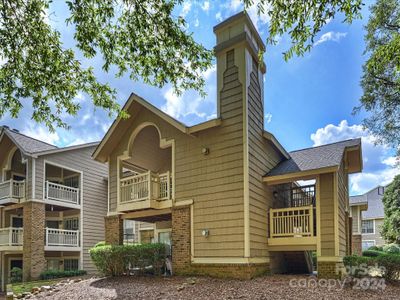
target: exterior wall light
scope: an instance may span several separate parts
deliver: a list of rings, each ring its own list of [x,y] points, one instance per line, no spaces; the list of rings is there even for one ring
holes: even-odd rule
[[[202,236],[207,237],[209,236],[209,230],[207,229],[203,229],[202,232]]]
[[[202,150],[202,154],[204,155],[208,155],[210,151],[209,152],[209,148],[205,147],[203,147]]]

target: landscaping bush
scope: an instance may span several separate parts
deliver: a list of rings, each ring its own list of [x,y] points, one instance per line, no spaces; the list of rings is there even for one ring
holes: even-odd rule
[[[383,246],[383,251],[389,253],[396,254],[400,254],[400,246],[397,244],[393,243],[391,244],[390,244]]]
[[[21,268],[15,267],[11,269],[10,274],[10,283],[15,283],[22,282],[22,280],[23,272]]]
[[[370,250],[383,251],[383,247],[381,246],[372,246],[367,249]]]
[[[90,255],[93,262],[99,271],[108,276],[119,276],[128,273],[130,267],[134,267],[143,270],[147,267],[152,266],[153,270],[156,275],[160,274],[161,269],[164,264],[166,256],[166,249],[165,244],[155,243],[153,244],[108,245],[106,245],[95,247],[89,250]]]
[[[383,251],[373,250],[366,250],[362,252],[362,255],[368,257],[376,257],[385,253]]]
[[[368,276],[365,272],[366,267],[375,266],[380,268],[384,268],[381,275],[387,280],[396,280],[400,279],[400,255],[396,254],[382,252],[370,250],[368,250],[368,254],[375,253],[372,255],[379,254],[375,256],[359,256],[355,255],[349,256],[344,257],[343,262],[344,264],[351,273],[350,275],[357,277]]]
[[[96,243],[94,247],[105,246],[106,244],[106,242],[105,241],[101,241],[97,243]]]
[[[57,278],[70,277],[85,275],[87,272],[84,270],[76,270],[64,271],[52,270],[48,270],[43,272],[40,274],[40,279],[43,280],[53,279]]]
[[[392,280],[396,280],[400,279],[400,255],[396,254],[386,253],[376,257],[376,262],[380,267],[384,267],[385,269],[383,276],[386,279],[390,281]]]

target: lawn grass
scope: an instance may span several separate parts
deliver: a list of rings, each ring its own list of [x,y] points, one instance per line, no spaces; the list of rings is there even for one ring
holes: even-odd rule
[[[42,280],[27,282],[20,283],[16,283],[12,284],[12,290],[14,294],[21,294],[24,292],[31,292],[32,288],[34,287],[49,286],[53,285],[62,279],[53,279],[51,280]]]

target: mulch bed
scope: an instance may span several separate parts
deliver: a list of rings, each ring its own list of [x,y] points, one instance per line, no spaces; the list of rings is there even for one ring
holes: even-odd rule
[[[192,300],[203,299],[320,299],[400,299],[400,283],[386,284],[385,290],[371,290],[353,289],[351,284],[348,284],[342,289],[337,281],[331,288],[327,287],[328,282],[321,282],[319,287],[305,287],[304,284],[314,277],[291,275],[274,275],[266,276],[246,281],[230,279],[219,279],[204,277],[140,277],[96,278],[86,279],[81,282],[62,287],[59,291],[50,293],[41,293],[32,299],[41,299],[45,298],[58,300],[73,299],[91,300],[106,299],[186,299]],[[331,280],[330,285],[335,283]]]

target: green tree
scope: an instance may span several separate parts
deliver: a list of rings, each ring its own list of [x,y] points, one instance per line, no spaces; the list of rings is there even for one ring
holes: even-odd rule
[[[400,175],[397,175],[394,179],[392,183],[386,187],[384,195],[382,199],[384,207],[384,221],[381,232],[382,236],[389,242],[395,242],[400,244]]]
[[[398,149],[398,154],[400,154],[400,52],[400,0],[378,0],[375,4],[370,7],[371,15],[366,28],[366,36],[365,34],[366,48],[365,53],[370,56],[363,66],[363,75],[361,83],[363,90],[363,95],[361,99],[361,105],[354,109],[355,114],[364,108],[371,115],[364,120],[364,126],[379,138],[379,142],[390,145]]]
[[[305,1],[297,0],[243,0],[246,9],[257,2],[257,10],[258,14],[267,14],[270,18],[268,26],[268,33],[267,44],[275,44],[276,38],[287,33],[291,41],[291,47],[283,53],[285,60],[289,60],[294,55],[300,56],[311,50],[316,36],[327,23],[339,13],[344,16],[344,22],[351,23],[355,19],[361,17],[362,0],[309,0]]]
[[[116,67],[118,77],[128,73],[133,81],[140,78],[147,83],[160,87],[169,81],[178,93],[185,89],[194,89],[203,92],[204,79],[198,74],[211,66],[212,53],[194,41],[193,37],[183,29],[186,23],[182,17],[172,17],[173,8],[182,0],[68,0],[69,15],[65,21],[75,30],[76,47],[90,60],[99,54],[103,60],[102,70],[108,72],[112,66]],[[106,83],[99,82],[94,73],[92,67],[86,68],[77,60],[73,49],[63,48],[59,33],[47,20],[51,0],[0,0],[0,119],[7,111],[13,117],[17,117],[23,105],[33,106],[33,120],[46,124],[52,130],[55,126],[68,127],[61,117],[64,112],[75,115],[81,106],[73,99],[81,92],[88,93],[95,106],[103,108],[111,113],[120,112],[120,107],[116,101],[116,91]]]
[[[121,76],[128,73],[132,80],[142,79],[146,83],[159,87],[171,82],[177,95],[187,89],[194,89],[204,95],[204,80],[199,74],[211,66],[212,52],[195,42],[191,34],[185,31],[185,20],[181,17],[174,17],[173,10],[183,0],[64,0],[68,4],[67,23],[74,30],[75,46],[88,60],[98,56],[103,59],[102,69],[107,72],[114,66],[117,71],[116,76]],[[46,21],[51,0],[0,0],[0,118],[6,113],[10,113],[12,117],[17,117],[24,104],[33,107],[33,120],[44,123],[52,130],[55,126],[68,127],[61,117],[64,113],[75,115],[81,106],[73,100],[79,92],[87,93],[96,107],[104,108],[111,113],[120,112],[120,107],[116,101],[116,91],[106,83],[98,82],[92,67],[86,68],[76,58],[74,49],[64,49],[60,37],[60,33]],[[270,17],[268,44],[273,44],[277,36],[288,33],[292,41],[292,46],[283,54],[286,61],[294,55],[301,55],[312,48],[314,38],[325,24],[338,13],[344,15],[344,21],[350,23],[355,18],[360,17],[361,0],[258,0],[258,9],[260,13],[267,12]],[[253,4],[253,0],[243,0],[245,7]]]

